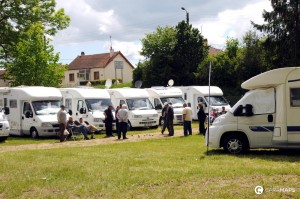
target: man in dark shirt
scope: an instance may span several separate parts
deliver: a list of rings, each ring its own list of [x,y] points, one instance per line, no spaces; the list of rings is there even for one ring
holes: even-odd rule
[[[113,111],[113,106],[111,105],[109,105],[107,109],[104,111],[105,121],[104,120],[105,124],[106,132],[106,137],[114,137],[112,133],[113,116],[112,109]]]

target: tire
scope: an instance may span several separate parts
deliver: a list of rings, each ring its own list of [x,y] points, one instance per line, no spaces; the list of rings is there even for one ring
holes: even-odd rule
[[[2,136],[4,137],[0,137],[0,142],[4,142],[8,137],[9,136]]]
[[[238,135],[229,135],[229,136],[225,138],[222,146],[225,151],[226,152],[232,154],[238,154],[245,153],[248,148],[247,145],[247,141],[242,136]]]
[[[34,139],[40,138],[39,137],[39,135],[37,130],[35,129],[37,128],[32,128],[30,131],[30,136]]]

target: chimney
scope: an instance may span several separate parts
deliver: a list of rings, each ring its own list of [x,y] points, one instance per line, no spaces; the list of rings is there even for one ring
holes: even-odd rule
[[[205,46],[208,46],[208,41],[209,40],[205,39],[204,38],[203,43]]]
[[[110,58],[113,57],[114,53],[114,51],[112,47],[110,49]]]
[[[82,50],[81,55],[82,56],[86,55],[85,54]]]

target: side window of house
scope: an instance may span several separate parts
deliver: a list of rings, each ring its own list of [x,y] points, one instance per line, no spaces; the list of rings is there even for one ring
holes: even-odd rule
[[[77,109],[77,111],[81,111],[79,110],[84,107],[84,101],[82,100],[78,100]]]
[[[290,106],[293,107],[300,107],[300,88],[291,88],[290,91]]]
[[[75,73],[70,73],[69,76],[69,81],[71,82],[75,81],[74,74]]]

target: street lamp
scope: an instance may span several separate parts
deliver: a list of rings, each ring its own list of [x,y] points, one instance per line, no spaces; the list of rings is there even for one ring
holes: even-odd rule
[[[180,8],[186,12],[186,19],[188,25],[189,23],[189,14],[185,8],[183,7]]]

